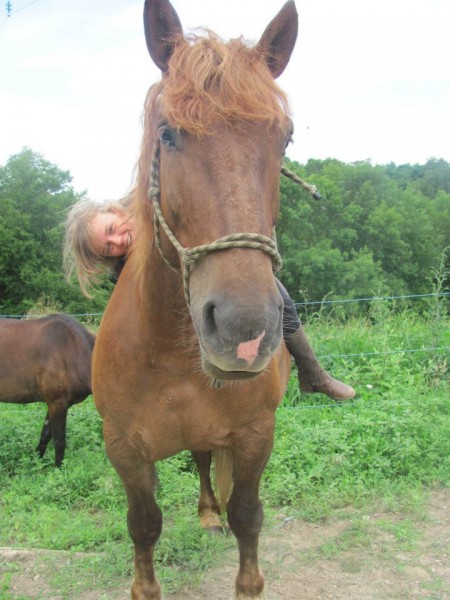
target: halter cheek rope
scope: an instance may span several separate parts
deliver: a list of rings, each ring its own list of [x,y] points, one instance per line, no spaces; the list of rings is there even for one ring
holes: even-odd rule
[[[150,182],[148,196],[152,203],[155,235],[155,242],[159,252],[165,263],[174,271],[179,273],[179,269],[174,266],[164,254],[161,243],[160,232],[160,225],[177,251],[184,267],[183,278],[183,286],[185,298],[188,306],[190,305],[190,297],[189,284],[191,267],[204,255],[212,251],[234,248],[248,248],[262,250],[271,256],[274,270],[279,271],[282,266],[282,259],[278,252],[274,227],[272,239],[265,236],[253,233],[238,233],[223,237],[210,244],[203,245],[192,248],[185,248],[178,241],[168,225],[162,213],[160,206],[159,165],[159,148],[157,148],[151,165]],[[300,185],[316,199],[320,199],[320,195],[317,191],[315,186],[308,184],[282,165],[281,173]],[[219,389],[223,386],[223,381],[213,378],[211,382],[211,387]]]
[[[157,151],[152,162],[149,191],[148,195],[153,205],[153,213],[156,245],[165,263],[174,271],[179,271],[165,256],[161,246],[160,225],[179,255],[183,268],[183,285],[186,302],[190,306],[190,297],[189,284],[191,268],[201,257],[213,251],[224,250],[232,248],[247,248],[260,250],[270,255],[272,260],[274,270],[279,271],[282,266],[282,260],[277,248],[276,240],[254,233],[236,233],[218,239],[212,243],[189,248],[183,247],[178,241],[168,225],[162,213],[160,206],[159,167],[159,155]]]

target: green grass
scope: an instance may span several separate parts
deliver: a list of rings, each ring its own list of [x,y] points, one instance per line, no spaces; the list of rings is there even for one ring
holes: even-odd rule
[[[352,528],[334,545],[322,548],[323,556],[331,556],[349,544],[364,543],[369,527],[359,516],[371,506],[415,515],[421,512],[426,489],[450,484],[450,390],[447,351],[377,354],[390,351],[450,346],[449,321],[442,318],[441,327],[404,309],[399,315],[384,306],[372,311],[370,318],[341,323],[330,318],[313,319],[306,330],[322,363],[334,376],[350,383],[359,391],[353,402],[339,404],[321,395],[300,395],[294,372],[287,393],[277,415],[275,447],[262,481],[261,497],[265,507],[267,524],[281,510],[300,518],[319,521],[350,505],[357,510]],[[132,548],[126,528],[126,503],[122,487],[104,453],[100,421],[91,398],[70,410],[68,422],[68,446],[62,470],[53,468],[54,453],[51,446],[42,462],[34,454],[45,412],[44,405],[17,406],[0,404],[0,546],[59,550],[69,552],[63,571],[48,557],[43,565],[62,598],[73,599],[86,588],[104,589],[116,587],[132,576]],[[158,464],[159,482],[158,501],[164,513],[163,534],[157,548],[158,573],[167,594],[200,576],[235,541],[231,538],[211,537],[199,528],[196,513],[198,479],[189,453],[184,453]],[[414,527],[406,518],[401,523],[370,523],[406,546],[415,544]],[[15,598],[9,590],[9,580],[17,565],[0,563],[0,599]],[[82,559],[70,560],[73,552],[84,552]],[[334,355],[372,353],[362,356],[330,357]]]

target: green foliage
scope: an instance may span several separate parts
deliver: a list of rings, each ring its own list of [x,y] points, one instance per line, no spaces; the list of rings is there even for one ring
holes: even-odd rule
[[[421,348],[449,348],[448,300],[438,295],[449,286],[450,210],[450,164],[433,158],[424,165],[373,166],[366,162],[349,165],[330,159],[310,161],[304,166],[289,162],[289,168],[318,187],[324,198],[318,202],[301,193],[293,183],[281,180],[281,213],[278,228],[279,247],[284,258],[283,282],[297,300],[301,291],[305,299],[366,297],[383,294],[435,292],[435,297],[422,302],[420,318],[404,303],[371,302],[364,317],[351,317],[351,307],[338,307],[310,315],[306,330],[323,365],[337,377],[353,384],[359,393],[355,401],[339,405],[322,396],[305,396],[299,393],[295,372],[277,418],[275,448],[263,479],[261,496],[268,510],[284,507],[310,519],[323,519],[332,509],[349,503],[358,506],[381,496],[386,504],[413,497],[422,486],[450,484],[448,351],[414,352]],[[54,568],[53,582],[63,598],[74,598],[88,587],[104,588],[131,574],[131,545],[126,528],[126,500],[121,484],[104,454],[100,420],[90,400],[69,409],[68,446],[63,469],[55,470],[51,444],[42,462],[34,455],[45,413],[44,406],[0,405],[0,544],[88,552],[82,562],[68,559],[64,569]],[[78,199],[69,174],[26,148],[0,169],[0,312],[18,314],[28,312],[102,312],[110,291],[107,285],[92,301],[83,298],[76,285],[68,286],[60,272],[64,213]],[[155,555],[167,590],[175,590],[207,567],[233,541],[207,536],[198,526],[196,514],[198,480],[188,453],[183,453],[158,465],[160,484],[157,499],[164,512],[165,527]],[[0,598],[11,598],[8,576],[0,584]]]
[[[0,249],[0,314],[23,314],[38,301],[44,299],[48,302],[59,305],[68,313],[101,311],[105,306],[108,293],[100,294],[93,303],[84,298],[76,285],[68,285],[62,274],[62,261],[63,223],[67,209],[79,199],[71,185],[71,177],[68,171],[63,171],[29,149],[25,149],[20,153],[11,157],[5,166],[0,168],[0,238],[2,242]]]
[[[281,178],[281,210],[277,231],[280,250],[284,260],[281,279],[295,299],[331,299],[368,297],[382,293],[393,295],[427,293],[430,269],[437,264],[445,249],[445,262],[448,266],[450,239],[450,165],[443,160],[431,159],[424,165],[372,165],[368,162],[346,164],[333,159],[311,160],[304,166],[287,160],[287,166],[300,176],[317,185],[322,197],[320,201],[314,200],[285,178]],[[72,189],[70,172],[60,169],[26,147],[22,152],[10,158],[0,172],[0,314],[22,314],[38,303],[58,304],[65,313],[102,312],[111,291],[111,286],[107,281],[92,300],[84,299],[75,282],[69,285],[64,280],[61,267],[62,257],[63,224],[66,211],[81,196]],[[355,313],[355,307],[347,306],[347,313]]]
[[[285,399],[277,412],[274,450],[263,477],[261,495],[269,522],[274,511],[320,521],[333,511],[348,505],[366,508],[380,503],[390,510],[416,502],[423,488],[450,484],[450,423],[448,351],[411,353],[412,349],[450,346],[450,323],[444,311],[431,304],[428,315],[420,317],[408,308],[381,301],[373,301],[368,316],[341,321],[324,314],[315,316],[305,327],[321,361],[335,376],[354,385],[358,392],[353,402],[336,403],[323,395],[300,395],[294,370]],[[52,583],[63,598],[77,598],[87,587],[102,590],[132,577],[132,547],[126,530],[126,495],[104,452],[101,421],[90,398],[70,409],[68,419],[68,445],[64,466],[58,470],[53,467],[54,454],[51,444],[42,462],[34,454],[45,412],[44,405],[0,405],[0,546],[53,549],[68,552],[63,569],[53,568]],[[198,478],[190,455],[185,452],[157,464],[159,479],[157,499],[164,513],[164,529],[156,551],[157,569],[167,592],[173,592],[200,574],[236,541],[232,538],[212,537],[200,529],[197,518]],[[87,552],[83,559],[71,560],[71,552]],[[398,527],[394,533],[407,538],[413,534]],[[8,580],[4,580],[4,594],[8,593]]]
[[[299,394],[295,382],[291,381],[281,409],[277,412],[277,431],[274,451],[265,475],[267,481],[264,495],[271,503],[294,506],[306,518],[321,518],[334,508],[363,502],[375,495],[398,494],[421,485],[450,485],[450,438],[444,433],[450,426],[448,347],[450,343],[449,321],[441,309],[431,311],[426,319],[407,309],[400,310],[394,302],[374,301],[371,306],[369,317],[349,320],[345,325],[331,319],[316,318],[306,325],[306,331],[322,363],[335,377],[352,383],[358,394],[353,403],[337,403],[323,397]],[[442,351],[415,351],[439,346]]]
[[[450,237],[450,165],[442,160],[429,160],[426,165],[374,166],[367,162],[346,164],[328,158],[324,161],[310,160],[305,167],[287,160],[287,167],[309,182],[316,184],[323,198],[318,201],[311,198],[290,181],[281,179],[281,210],[277,230],[278,243],[285,263],[280,277],[293,297],[298,299],[300,294],[306,299],[368,297],[378,293],[401,294],[428,293],[428,277],[431,268],[436,265],[445,248],[448,265]]]

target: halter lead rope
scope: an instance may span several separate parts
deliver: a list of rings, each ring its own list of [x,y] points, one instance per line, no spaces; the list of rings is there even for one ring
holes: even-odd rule
[[[177,268],[173,266],[164,254],[161,244],[159,225],[161,226],[170,241],[177,251],[184,267],[183,274],[183,287],[187,305],[190,306],[190,297],[189,284],[191,268],[201,257],[213,251],[223,250],[233,248],[247,248],[260,250],[270,255],[275,272],[282,268],[282,260],[277,248],[276,241],[260,234],[252,233],[236,233],[218,239],[212,243],[189,248],[183,247],[178,241],[168,225],[162,213],[160,206],[159,165],[159,157],[157,149],[152,163],[148,196],[152,202],[156,245],[165,263],[174,271],[178,272]]]
[[[314,199],[319,200],[322,198],[321,194],[317,191],[317,187],[313,184],[309,184],[303,180],[283,165],[281,167],[281,173],[292,181],[296,183],[305,189]]]

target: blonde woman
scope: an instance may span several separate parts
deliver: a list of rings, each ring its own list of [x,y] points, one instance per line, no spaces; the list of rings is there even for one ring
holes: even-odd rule
[[[117,278],[136,239],[136,230],[134,220],[130,213],[131,196],[127,196],[123,200],[98,203],[86,198],[79,200],[72,208],[67,216],[64,252],[64,265],[67,279],[76,273],[81,289],[85,295],[89,296],[92,289],[99,281],[102,274],[108,273]],[[293,302],[285,288],[277,278],[276,283],[284,301],[283,332],[285,343],[297,366],[301,391],[312,393],[322,393],[336,400],[347,400],[355,397],[355,389],[333,378],[320,366],[303,330]]]

